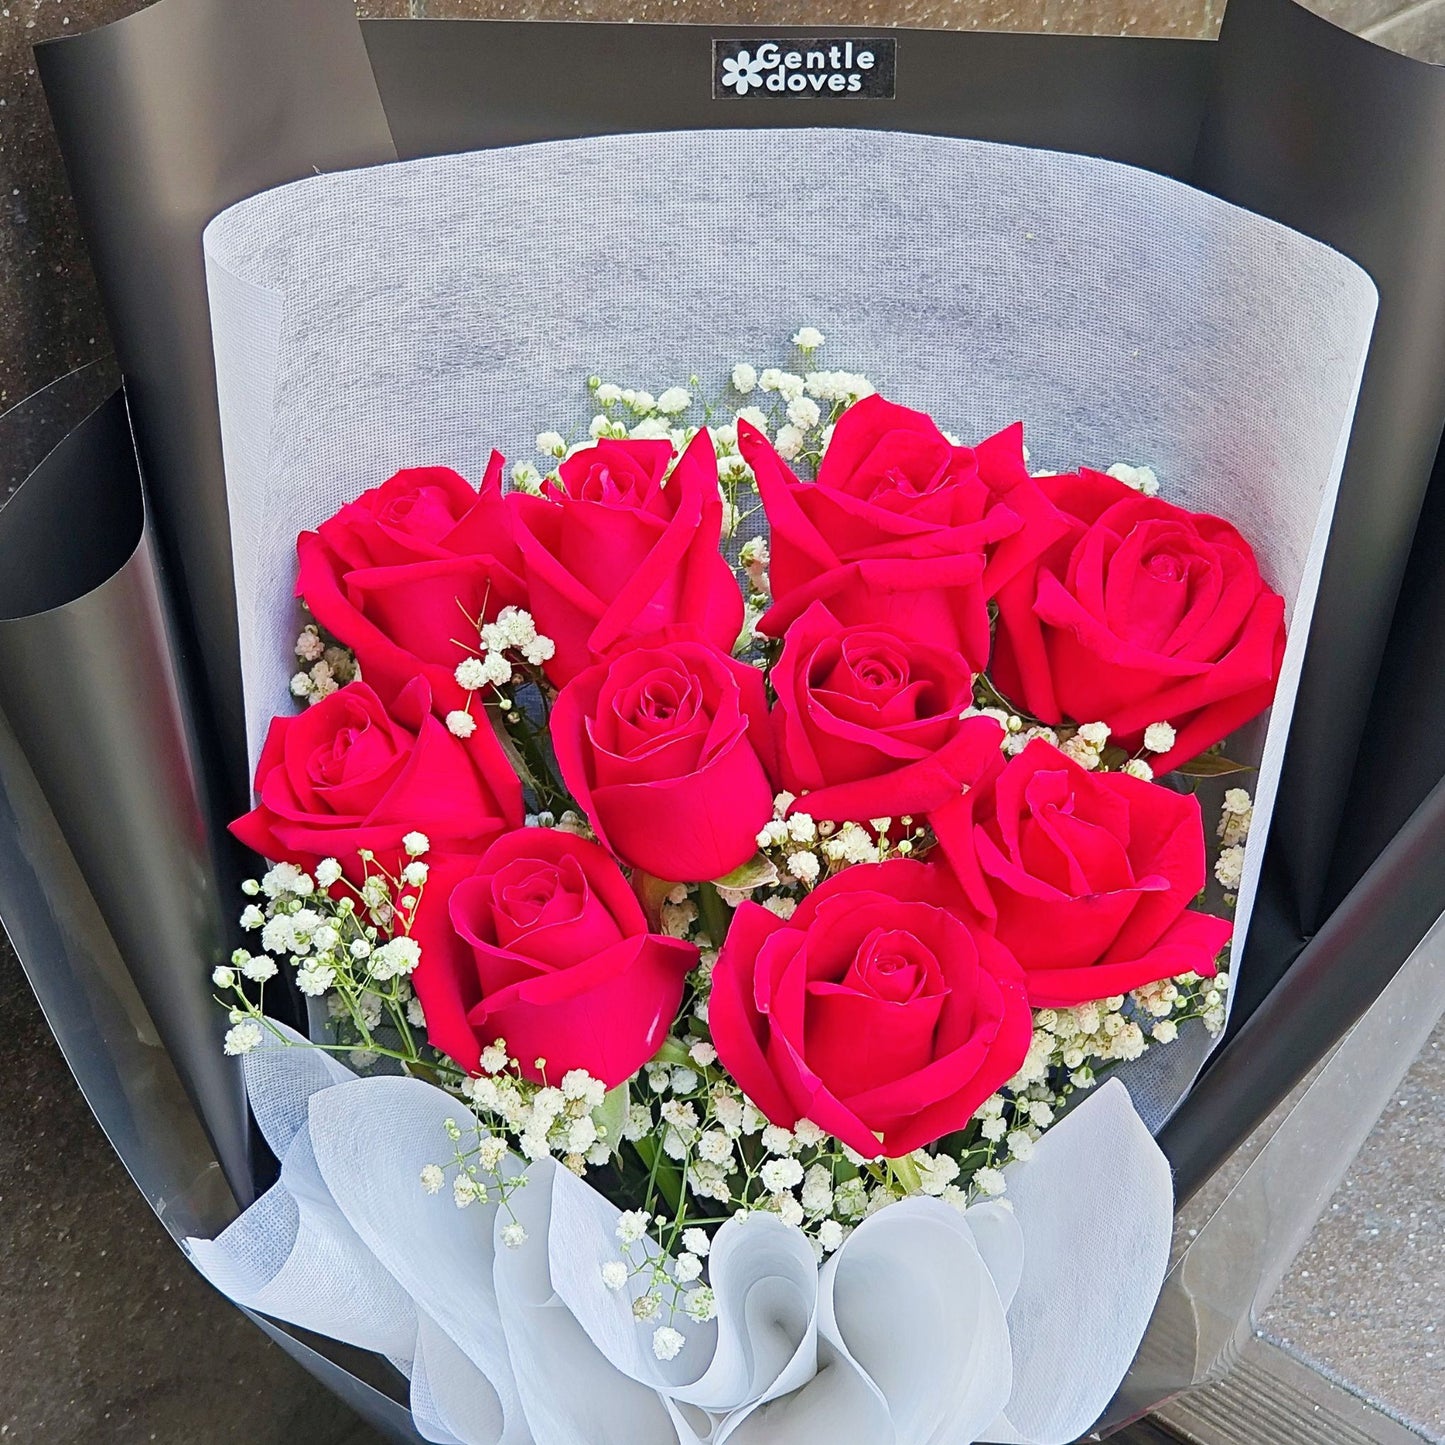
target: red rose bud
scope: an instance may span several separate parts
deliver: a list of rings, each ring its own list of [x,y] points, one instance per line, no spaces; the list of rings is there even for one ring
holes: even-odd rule
[[[1141,495],[1113,478],[1089,470],[1042,479],[1039,483],[1069,522],[1069,533],[1000,592],[993,678],[1004,693],[1043,721],[1106,722],[1120,745],[1137,750],[1150,723],[1167,721],[1177,730],[1174,746],[1150,764],[1160,774],[1192,758],[1264,710],[1273,699],[1285,645],[1284,600],[1264,583],[1250,545],[1228,522]]]
[[[881,623],[962,655],[976,672],[987,666],[989,646],[988,598],[1063,532],[1065,525],[1028,473],[1022,457],[1022,427],[1014,426],[974,448],[952,445],[929,417],[874,396],[848,407],[837,423],[814,483],[801,482],[760,432],[745,422],[739,423],[739,449],[754,471],[771,530],[769,575],[774,604],[758,626],[769,636],[780,637],[812,602],[822,600],[841,624]]]
[[[429,1039],[469,1071],[476,1071],[482,1049],[501,1038],[528,1077],[540,1078],[535,1061],[545,1059],[547,1078],[555,1083],[569,1070],[582,1068],[611,1088],[627,1079],[655,1054],[678,1012],[686,973],[696,964],[697,948],[683,941],[648,932],[642,910],[616,863],[597,845],[554,829],[524,828],[499,838],[451,895],[452,946],[423,961],[413,980],[426,1015]]]
[[[1019,1072],[1032,1040],[1032,1019],[1021,971],[1007,949],[956,911],[957,886],[944,868],[906,860],[850,867],[805,896],[788,922],[751,901],[739,905],[713,974],[708,1018],[721,1064],[771,1122],[790,1128],[805,1117],[864,1156],[902,1156],[968,1124],[981,1103]]]
[[[564,782],[590,819],[600,841],[622,861],[656,877],[676,882],[718,879],[747,861],[756,852],[756,835],[772,816],[769,727],[763,674],[706,643],[678,640],[640,648],[583,671],[561,690],[551,715],[552,741]]]
[[[988,717],[959,718],[973,703],[971,670],[959,654],[930,646],[887,626],[869,624],[841,627],[823,603],[813,603],[789,629],[780,658],[770,674],[778,699],[772,715],[780,778],[787,791],[807,794],[792,806],[816,818],[839,821],[928,813],[955,797],[997,759],[1003,730]]]
[[[511,534],[510,509],[501,495],[501,457],[495,453],[479,494],[443,468],[403,472],[344,508],[315,532],[301,533],[297,545],[299,565],[297,589],[320,624],[355,652],[365,681],[388,703],[416,677],[426,677],[439,717],[467,706],[468,695],[454,679],[456,666],[476,651],[475,621],[493,621],[504,607],[526,605],[517,552]]]
[[[625,642],[681,623],[722,648],[731,650],[742,626],[743,598],[728,562],[718,551],[723,518],[712,439],[702,430],[667,476],[672,446],[661,440],[603,441],[575,453],[559,467],[560,485],[548,485],[542,497],[512,497],[531,610],[539,631],[557,644],[547,668],[548,677],[560,686]]]
[[[1231,932],[1230,922],[1188,908],[1206,882],[1206,849],[1198,800],[1158,784],[1117,773],[1090,773],[1044,740],[1036,740],[990,777],[932,816],[931,825],[972,909],[1022,965],[1033,1007],[1065,1007],[1105,998],[1190,971],[1209,977]]]

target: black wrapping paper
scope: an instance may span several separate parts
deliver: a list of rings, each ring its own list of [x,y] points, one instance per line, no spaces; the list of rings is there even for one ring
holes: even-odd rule
[[[148,1139],[158,1156],[133,1148],[127,1161],[138,1178],[157,1175],[150,1197],[165,1193],[163,1159],[185,1179],[204,1171],[205,1154],[196,1152],[198,1114],[237,1198],[249,1202],[251,1179],[245,1106],[238,1072],[219,1052],[225,1019],[210,1000],[207,973],[228,952],[226,919],[216,892],[210,802],[202,788],[196,743],[181,684],[182,667],[136,465],[124,397],[117,392],[57,445],[0,510],[0,909],[19,956],[104,1128]],[[42,447],[45,423],[66,409],[61,398],[44,395],[0,418],[0,452]],[[155,1127],[164,1118],[189,1121],[189,1154],[181,1161]],[[187,1111],[170,1088],[171,1070],[191,1102]],[[59,386],[72,395],[89,384],[80,375]]]
[[[1438,261],[1438,238],[1445,233],[1445,70],[1394,54],[1344,32],[1289,0],[1232,0],[1225,21],[1192,179],[1204,188],[1323,240],[1358,261],[1376,281],[1381,301],[1340,491],[1266,863],[1266,884],[1241,979],[1234,1026],[1240,1026],[1327,917],[1332,859],[1338,848],[1359,861],[1352,883],[1374,855],[1340,830],[1371,694],[1445,419],[1445,273]],[[1393,809],[1391,834],[1410,810]]]
[[[345,168],[395,158],[351,5],[344,0],[162,0],[148,9],[102,29],[37,47],[38,62],[129,394],[141,459],[155,502],[156,528],[181,601],[176,624],[199,642],[196,700],[222,802],[239,812],[247,795],[231,560],[200,233],[213,214],[237,199],[320,170]]]

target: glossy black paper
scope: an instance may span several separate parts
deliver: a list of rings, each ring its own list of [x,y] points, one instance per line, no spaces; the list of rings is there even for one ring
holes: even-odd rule
[[[117,880],[95,852],[102,825],[120,852],[154,846],[170,810],[183,820],[162,893],[197,928],[224,886],[224,867],[206,867],[191,806],[225,811],[244,791],[229,542],[200,244],[203,224],[235,199],[314,170],[568,136],[702,126],[855,125],[968,136],[1095,154],[1175,175],[1320,238],[1361,262],[1380,286],[1381,308],[1341,494],[1231,1040],[1162,1139],[1187,1195],[1366,1006],[1445,907],[1445,803],[1433,795],[1395,836],[1445,769],[1424,725],[1408,766],[1388,775],[1356,756],[1377,671],[1394,720],[1445,686],[1414,675],[1439,655],[1445,500],[1432,493],[1392,634],[1391,618],[1445,419],[1445,272],[1434,259],[1445,222],[1445,73],[1372,47],[1283,0],[1232,0],[1219,43],[897,31],[897,99],[864,104],[838,99],[712,99],[712,43],[736,27],[447,22],[354,22],[348,0],[167,0],[105,30],[41,47],[41,69],[128,383],[162,565],[142,546],[149,612],[138,645],[124,629],[138,568],[117,554],[113,603],[102,589],[0,626],[0,708],[14,729],[0,735],[0,783],[13,804],[0,825],[0,910],[87,1095],[102,1118],[106,1051],[124,1090],[126,1051],[89,1023],[83,994],[98,985],[76,909],[99,909],[113,961],[123,958],[222,1156],[234,1170],[246,1143],[230,1070],[201,1024],[216,936],[177,929],[152,958],[111,900]],[[80,797],[60,732],[75,695],[49,696],[27,669],[44,654],[60,672],[89,661],[97,637],[113,640],[109,690],[132,685],[125,649],[146,646],[171,669],[160,717],[125,707],[126,741],[96,724],[84,739],[113,792]],[[77,566],[66,530],[0,511],[0,578],[11,558],[33,570],[9,586],[38,612],[51,576]],[[389,1376],[365,1385],[328,1343],[316,1350],[265,1326],[392,1438],[413,1438]],[[49,818],[69,847],[76,894],[40,886],[35,837],[21,826],[14,798]],[[114,449],[87,484],[118,489],[95,504],[123,519],[135,468],[112,411],[84,443]],[[190,792],[132,797],[184,736]],[[111,1137],[137,1177],[169,1168],[143,1128]],[[76,451],[47,462],[56,488],[82,484]],[[1330,908],[1381,849],[1385,855],[1330,917]],[[1352,798],[1347,846],[1336,847],[1346,798]]]
[[[131,403],[141,462],[155,502],[157,532],[182,602],[178,619],[199,646],[194,695],[215,743],[209,758],[223,801],[237,812],[248,796],[231,557],[200,233],[215,212],[244,197],[322,169],[340,169],[395,158],[350,6],[331,0],[162,0],[148,9],[90,34],[37,47],[37,59]]]
[[[118,392],[59,440],[49,429],[92,389],[91,378],[80,372],[0,418],[0,452],[53,448],[0,511],[0,905],[7,929],[52,1026],[98,1117],[152,1202],[188,1188],[216,1157],[242,1201],[252,1193],[245,1106],[236,1072],[218,1053],[224,1020],[209,999],[206,974],[228,953],[226,914],[217,895],[209,802],[201,787],[196,741],[181,687],[182,664],[135,460],[124,397]],[[197,1115],[210,1135],[210,1150],[178,1159],[172,1146],[204,1144]],[[157,1125],[187,1119],[190,1132]]]

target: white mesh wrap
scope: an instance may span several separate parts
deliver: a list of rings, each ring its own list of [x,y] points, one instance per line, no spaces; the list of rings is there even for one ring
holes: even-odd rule
[[[420,1168],[450,1153],[445,1124],[460,1108],[447,1094],[415,1079],[350,1077],[309,1050],[270,1041],[245,1061],[250,1095],[267,1138],[288,1138],[280,1183],[215,1241],[187,1241],[193,1259],[209,1280],[240,1304],[387,1355],[411,1377],[413,1414],[423,1438],[448,1445],[829,1445],[966,1445],[974,1440],[1066,1445],[1093,1423],[1124,1373],[1149,1319],[1166,1264],[1173,1201],[1168,1167],[1118,1082],[1107,1083],[1039,1141],[1032,1160],[1008,1166],[1008,1204],[984,1203],[961,1214],[935,1200],[918,1198],[888,1207],[865,1221],[820,1270],[801,1234],[770,1215],[731,1221],[718,1232],[707,1266],[719,1308],[715,1322],[673,1321],[689,1338],[675,1361],[659,1362],[650,1349],[655,1321],[635,1322],[630,1292],[606,1289],[599,1267],[618,1256],[615,1205],[549,1159],[533,1165],[503,1213],[495,1202],[463,1208],[421,1189]],[[528,1236],[518,1249],[501,1244],[501,1228],[516,1219]]]
[[[253,760],[270,715],[286,705],[296,534],[405,465],[446,464],[477,481],[492,447],[525,458],[539,429],[586,415],[586,374],[657,386],[696,372],[714,395],[734,360],[773,361],[797,324],[816,324],[831,338],[818,365],[866,372],[890,398],[925,409],[966,439],[1024,419],[1035,466],[1152,464],[1173,501],[1230,517],[1255,544],[1266,578],[1286,596],[1291,637],[1272,718],[1230,745],[1258,763],[1254,831],[1266,833],[1376,300],[1369,277],[1326,247],[1174,182],[1100,160],[943,138],[854,130],[627,135],[446,157],[313,178],[245,201],[214,220],[205,239],[235,557],[247,721]],[[355,1081],[269,1049],[247,1061],[253,1099],[287,1167],[278,1188],[214,1245],[193,1244],[197,1264],[229,1295],[270,1313],[410,1360],[417,1427],[434,1442],[790,1445],[794,1442],[1067,1441],[1088,1427],[1129,1364],[1161,1281],[1171,1208],[1168,1173],[1137,1113],[1157,1125],[1181,1099],[1209,1046],[1198,1028],[1128,1071],[1091,1097],[1009,1175],[1013,1212],[981,1205],[962,1219],[930,1201],[891,1207],[859,1230],[819,1274],[780,1229],[762,1220],[723,1230],[712,1266],[722,1311],[670,1366],[654,1360],[622,1297],[593,1286],[615,1210],[594,1191],[543,1163],[516,1200],[531,1239],[521,1251],[498,1248],[496,1210],[427,1198],[416,1183],[419,1167],[442,1154],[441,1119],[456,1107],[424,1084],[396,1078]],[[1241,886],[1236,939],[1242,941],[1257,881],[1257,849]]]

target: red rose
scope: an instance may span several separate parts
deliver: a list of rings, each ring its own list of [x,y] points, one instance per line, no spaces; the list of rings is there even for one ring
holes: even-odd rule
[[[230,826],[239,841],[272,861],[287,861],[312,871],[322,858],[335,857],[350,883],[359,887],[367,874],[358,851],[369,848],[377,865],[396,879],[408,861],[401,839],[410,832],[423,832],[431,844],[424,860],[429,871],[408,931],[421,948],[422,960],[412,981],[421,991],[430,961],[450,945],[446,903],[453,883],[471,872],[478,858],[500,833],[519,824],[523,815],[520,785],[490,730],[480,730],[466,743],[452,736],[431,713],[426,681],[417,678],[387,708],[365,682],[349,684],[298,715],[273,719],[256,771],[257,807]]]
[[[556,1083],[570,1069],[582,1068],[611,1088],[627,1079],[656,1053],[677,1015],[687,971],[696,964],[697,950],[688,942],[648,933],[642,909],[615,862],[597,845],[552,829],[524,828],[499,838],[451,895],[450,914],[458,945],[429,968],[426,953],[413,980],[426,1015],[429,1039],[469,1071],[477,1070],[481,1049],[500,1037],[528,1075],[537,1079],[536,1059],[546,1060],[546,1077]]]
[[[1019,966],[1000,942],[964,920],[955,909],[957,886],[945,870],[931,864],[899,860],[847,868],[804,898],[788,922],[750,901],[739,905],[713,974],[708,1019],[721,1064],[771,1121],[789,1128],[805,1117],[865,1156],[902,1156],[968,1124],[980,1104],[1018,1073],[1032,1040],[1032,1018]]]
[[[723,517],[715,460],[709,435],[702,430],[667,476],[673,448],[662,440],[603,441],[571,455],[559,468],[560,486],[547,485],[544,497],[511,496],[532,613],[539,631],[557,645],[546,673],[559,687],[624,642],[682,623],[725,650],[731,650],[742,626],[742,594],[726,559],[718,551]]]
[[[315,532],[301,533],[297,543],[299,566],[297,589],[320,624],[356,653],[364,680],[389,702],[418,675],[426,677],[439,715],[466,707],[468,695],[453,677],[457,664],[477,652],[477,621],[493,621],[506,605],[526,605],[509,518],[500,490],[501,459],[495,453],[479,493],[444,468],[405,471],[343,508]]]
[[[955,796],[996,760],[1003,731],[989,717],[959,718],[973,703],[971,670],[959,654],[927,645],[886,626],[870,624],[841,627],[823,603],[813,603],[788,630],[780,658],[770,673],[777,700],[772,716],[780,777],[788,791],[806,794],[793,807],[820,819],[862,821],[877,817],[928,813]]]
[[[495,555],[514,567],[515,553],[501,487],[503,458],[493,451],[482,485],[475,489],[453,470],[443,467],[407,468],[340,509],[316,531],[348,569],[389,566],[466,555]]]
[[[772,816],[767,705],[762,673],[705,643],[683,640],[644,647],[583,671],[562,689],[551,714],[551,736],[564,783],[588,815],[600,841],[627,864],[673,882],[718,879],[747,861],[756,852],[756,835]]]
[[[387,708],[369,685],[361,681],[344,687],[298,715],[275,717],[270,726],[255,773],[256,808],[230,825],[233,835],[268,859],[308,866],[325,857],[336,857],[348,877],[361,881],[359,849],[371,849],[380,861],[388,854],[400,855],[402,835],[415,830],[427,834],[434,853],[481,852],[498,833],[522,821],[521,786],[490,729],[481,729],[465,742],[451,735],[429,712],[430,698],[424,680],[415,680]]]
[[[972,907],[1023,967],[1034,1007],[1070,1006],[1101,999],[1189,971],[1209,977],[1232,930],[1228,921],[1189,909],[1206,878],[1205,842],[1198,800],[1161,785],[1117,773],[1089,773],[1044,740],[1036,740],[985,780],[931,817],[939,842]]]
[[[1230,523],[1137,493],[1115,478],[1087,470],[1039,481],[1069,523],[1068,534],[1001,591],[992,677],[1007,696],[1043,721],[1106,722],[1121,745],[1137,749],[1149,724],[1168,721],[1176,730],[1175,746],[1151,764],[1161,773],[1197,755],[1266,708],[1273,698],[1285,646],[1284,600],[1264,583],[1250,546]]]
[[[1026,470],[1022,453],[1022,427],[1016,425],[973,448],[952,445],[927,416],[871,395],[847,409],[839,419],[814,483],[799,481],[762,434],[745,422],[739,424],[739,449],[754,470],[770,527],[770,581],[774,604],[759,624],[763,632],[779,638],[813,601],[823,600],[842,624],[885,623],[936,646],[960,652],[976,672],[987,666],[989,647],[988,598],[1062,533],[1064,525]]]

